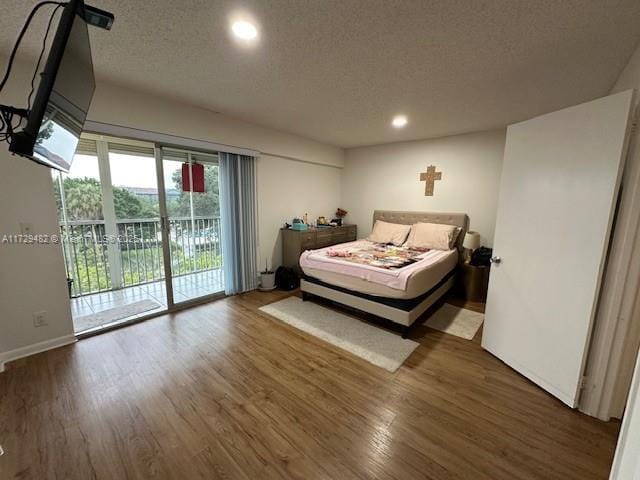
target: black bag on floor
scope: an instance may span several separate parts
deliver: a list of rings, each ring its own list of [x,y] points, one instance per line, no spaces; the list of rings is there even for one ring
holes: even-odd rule
[[[291,268],[281,266],[276,270],[275,281],[277,288],[287,291],[295,289],[299,287],[299,278],[295,271]]]

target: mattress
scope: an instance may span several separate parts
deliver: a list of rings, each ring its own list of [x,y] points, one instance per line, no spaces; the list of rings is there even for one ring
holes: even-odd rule
[[[357,276],[357,264],[350,275],[332,270],[328,264],[321,268],[317,268],[302,264],[301,267],[305,275],[319,280],[325,283],[364,294],[388,298],[401,299],[410,299],[420,296],[434,287],[450,272],[455,268],[458,260],[458,250],[444,251],[433,250],[419,262],[411,266],[411,272],[406,280],[405,289],[393,288],[380,282],[373,282],[365,279],[365,267],[361,267],[363,274]]]

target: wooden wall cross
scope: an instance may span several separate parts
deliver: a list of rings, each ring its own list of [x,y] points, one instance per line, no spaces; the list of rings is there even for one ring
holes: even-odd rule
[[[442,180],[442,172],[436,172],[436,167],[432,165],[427,167],[427,171],[420,173],[420,181],[425,181],[425,196],[434,196],[434,185],[436,180]]]

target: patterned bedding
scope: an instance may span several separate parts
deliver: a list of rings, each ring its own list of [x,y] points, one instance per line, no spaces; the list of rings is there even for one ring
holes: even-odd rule
[[[396,269],[401,268],[419,261],[424,254],[430,249],[418,249],[392,245],[367,242],[355,245],[331,247],[324,252],[326,256],[334,258],[339,258],[344,261],[386,269]]]

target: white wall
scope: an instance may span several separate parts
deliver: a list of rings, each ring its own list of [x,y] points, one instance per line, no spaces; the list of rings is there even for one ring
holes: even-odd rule
[[[484,245],[492,245],[496,217],[499,183],[505,143],[505,129],[433,139],[350,149],[346,150],[344,174],[342,184],[342,207],[349,211],[347,222],[358,224],[359,236],[365,236],[370,232],[373,209],[453,212],[463,212],[470,216],[471,229],[479,231]],[[438,171],[442,171],[442,180],[435,182],[435,194],[431,198],[424,195],[425,183],[419,180],[420,174],[430,165],[435,165]]]
[[[39,245],[0,243],[0,371],[2,362],[2,353],[31,344],[35,344],[57,338],[64,344],[69,340],[64,337],[73,333],[67,295],[66,278],[60,245],[51,244]],[[56,212],[51,187],[51,178],[47,170],[34,164],[27,164],[21,159],[9,156],[2,147],[0,151],[0,167],[2,174],[0,182],[0,237],[20,233],[20,222],[32,223],[34,234],[48,234],[57,231]],[[33,325],[32,312],[46,311],[48,325],[36,329]]]
[[[258,159],[258,200],[260,248],[261,257],[260,268],[264,267],[265,259],[269,260],[269,267],[277,267],[282,261],[282,246],[279,228],[286,222],[290,223],[293,217],[301,218],[306,212],[310,221],[322,216],[332,218],[336,209],[340,204],[341,168],[295,162],[275,157],[263,156]]]
[[[55,342],[66,343],[73,330],[67,293],[66,280],[61,247],[55,244],[39,245],[19,245],[0,242],[0,371],[7,354],[15,356],[23,353],[20,348],[45,342]],[[35,234],[49,234],[58,232],[56,209],[51,184],[51,175],[48,169],[11,155],[3,142],[0,146],[0,240],[4,235],[20,234],[20,222],[31,223]],[[5,104],[25,105],[25,90],[17,87],[21,81],[28,81],[24,69],[16,68],[13,79],[2,92],[1,101]],[[32,313],[45,310],[48,325],[34,328]]]
[[[208,110],[176,102],[163,98],[109,84],[101,84],[97,86],[88,117],[89,120],[212,142],[255,150],[267,154],[287,157],[314,163],[343,167],[344,151],[340,148],[327,145],[312,140],[234,119]]]
[[[280,260],[278,231],[284,221],[307,211],[312,219],[319,215],[330,215],[340,203],[339,182],[344,153],[342,149],[271,129],[228,118],[220,114],[112,85],[100,84],[97,88],[89,115],[89,120],[251,149],[263,152],[258,162],[258,177],[260,222],[259,226],[261,258],[271,257],[275,267]],[[56,245],[19,246],[0,244],[0,363],[30,350],[37,342],[49,342],[56,338],[67,339],[73,333],[61,247]],[[57,223],[49,170],[17,157],[12,157],[3,144],[0,148],[0,168],[3,173],[0,179],[0,234],[19,233],[19,222],[31,222],[37,233],[57,233]],[[9,84],[1,94],[2,103],[20,105],[25,103],[31,66],[16,64]],[[33,328],[32,312],[47,311],[48,327]]]

